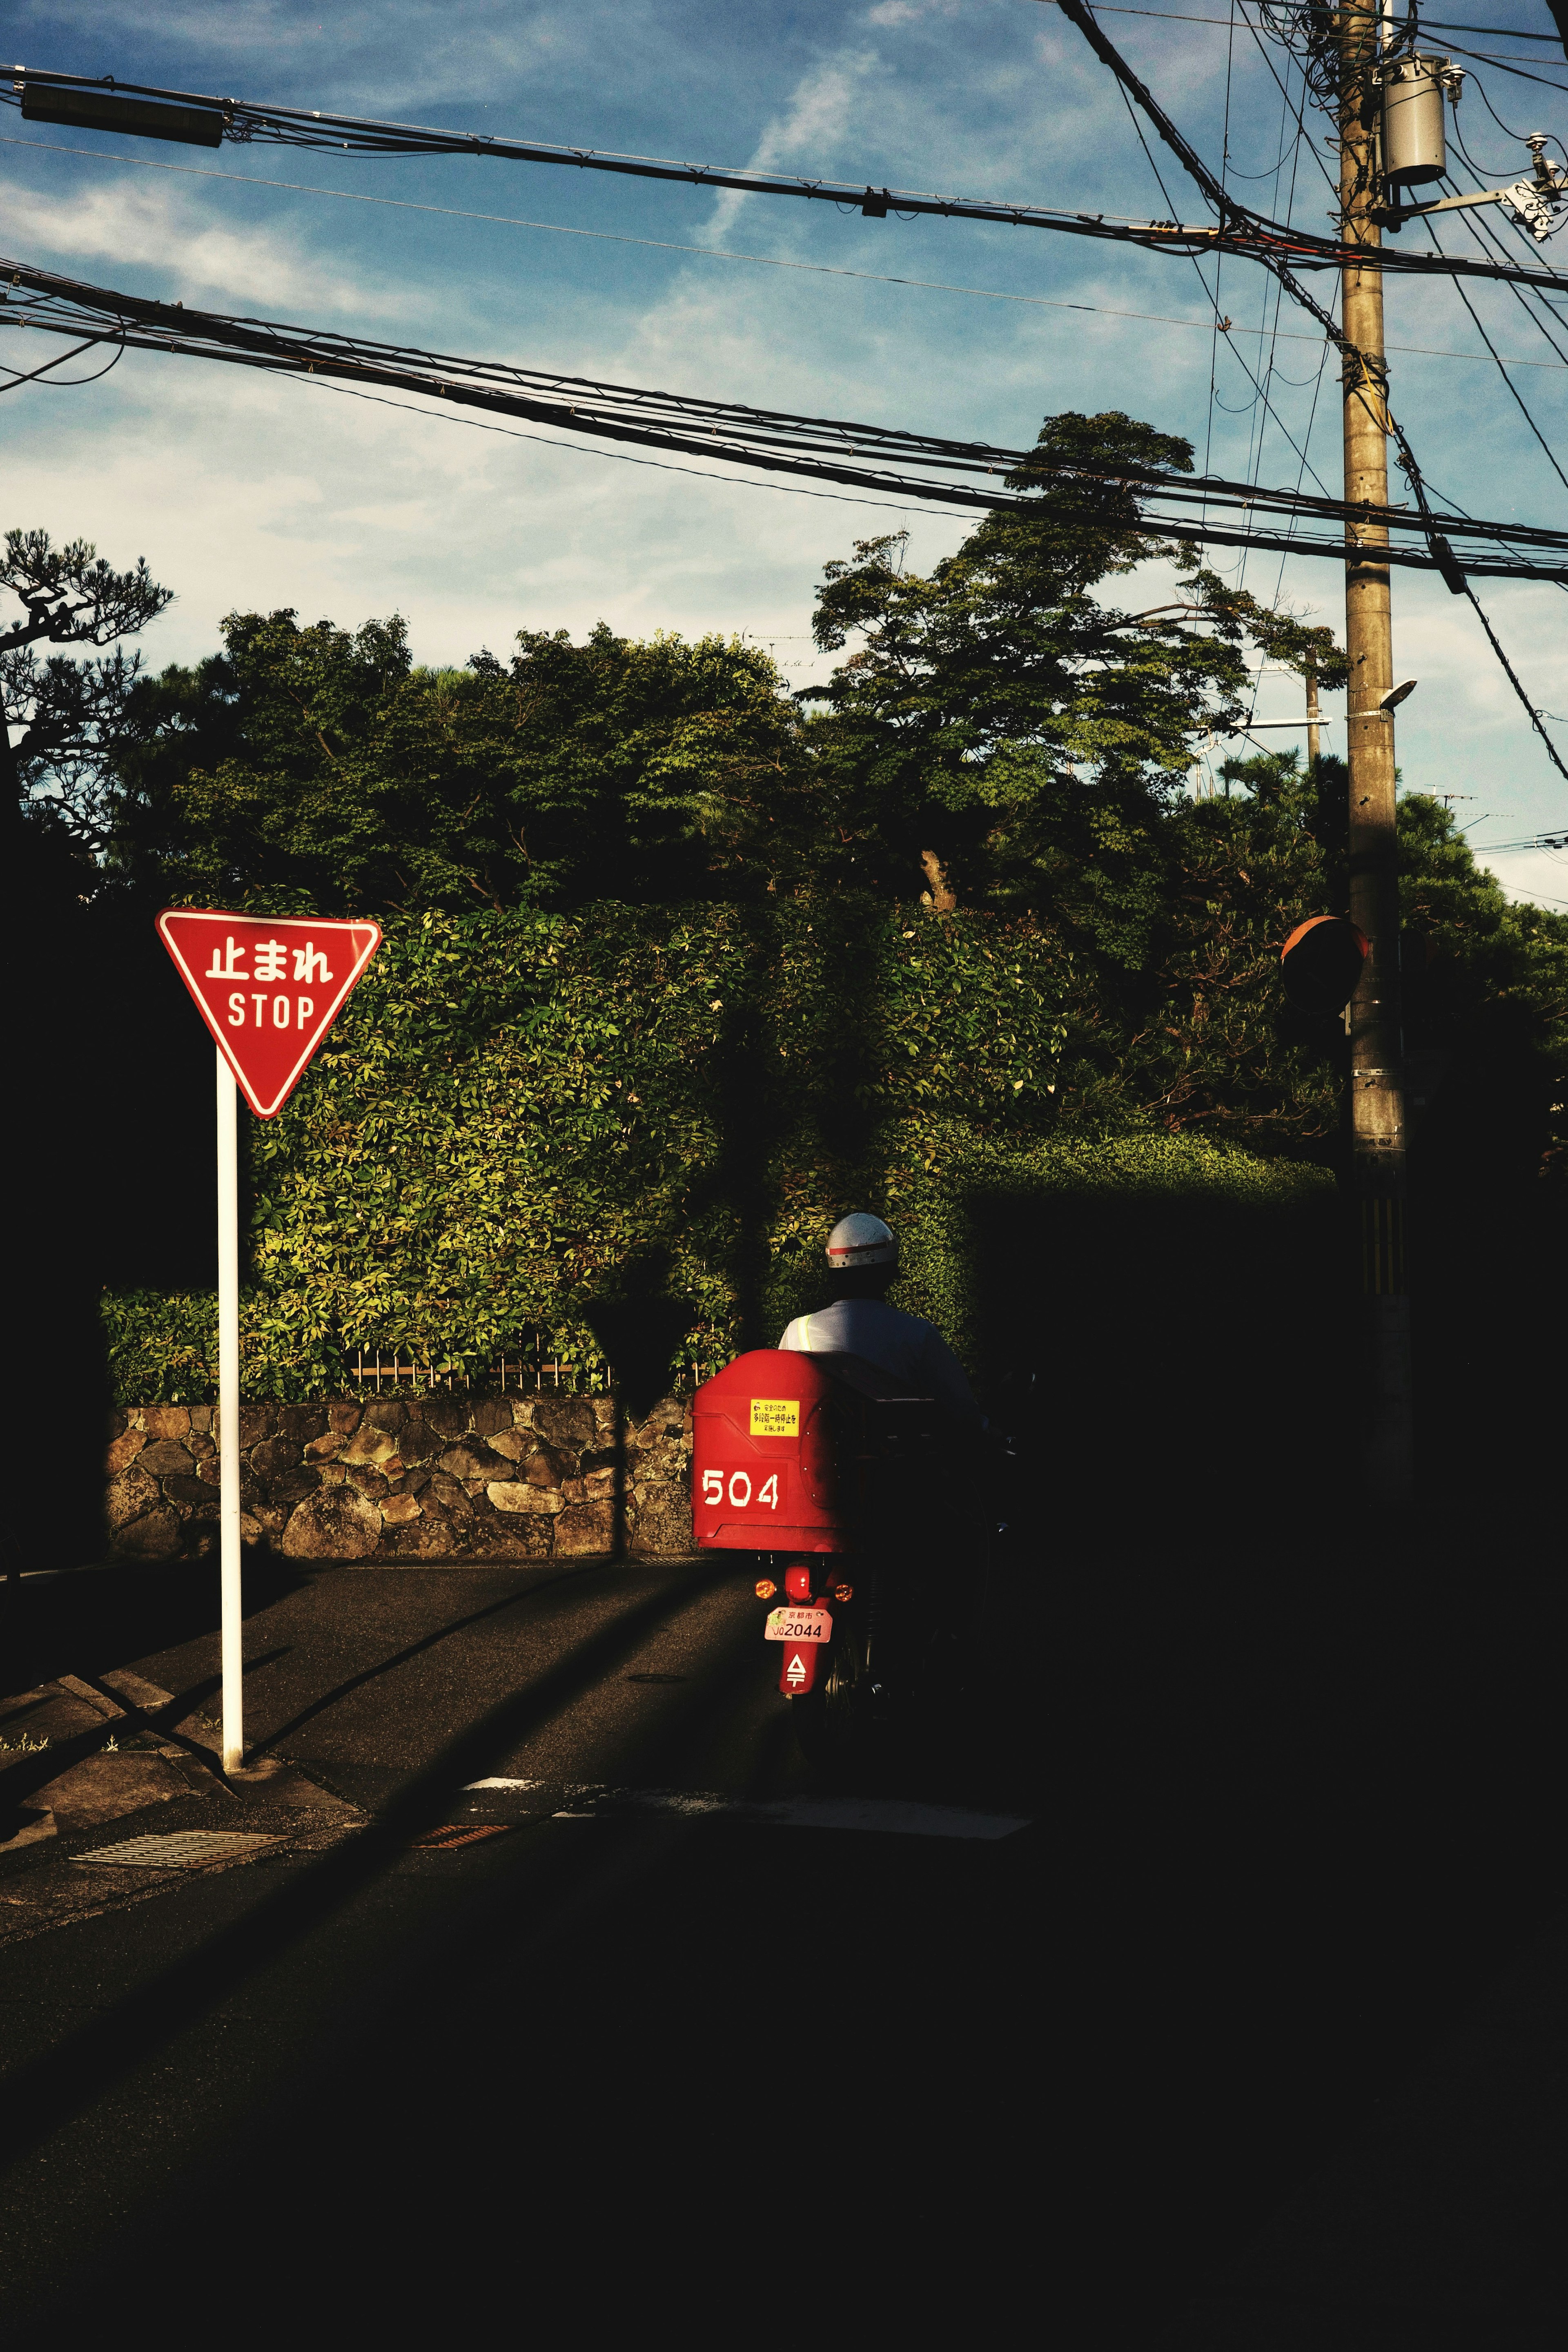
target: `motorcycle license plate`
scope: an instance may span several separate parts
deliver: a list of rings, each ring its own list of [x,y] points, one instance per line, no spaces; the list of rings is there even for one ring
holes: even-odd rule
[[[803,1607],[777,1608],[768,1613],[764,1636],[768,1641],[824,1643],[831,1641],[832,1622],[831,1612],[824,1609]]]

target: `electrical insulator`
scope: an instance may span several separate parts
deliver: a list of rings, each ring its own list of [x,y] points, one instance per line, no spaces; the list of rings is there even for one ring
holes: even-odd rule
[[[1443,100],[1447,59],[1414,56],[1387,68],[1383,88],[1383,156],[1385,179],[1391,188],[1406,188],[1440,179],[1447,170]]]

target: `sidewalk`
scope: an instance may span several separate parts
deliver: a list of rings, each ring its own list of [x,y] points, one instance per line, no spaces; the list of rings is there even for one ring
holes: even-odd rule
[[[89,1678],[66,1674],[0,1700],[0,1946],[20,1942],[57,1927],[135,1904],[185,1878],[186,1867],[94,1866],[92,1853],[132,1839],[200,1832],[258,1841],[229,1854],[216,1848],[203,1868],[239,1867],[284,1841],[295,1853],[322,1850],[363,1822],[365,1815],[277,1757],[261,1752],[226,1780],[220,1771],[218,1726],[168,1690],[125,1668]]]
[[[0,1946],[135,1902],[189,1878],[187,1868],[95,1867],[91,1853],[131,1839],[196,1832],[264,1836],[277,1843],[202,1862],[206,1872],[324,1850],[402,1801],[454,1738],[552,1675],[623,1618],[632,1625],[693,1573],[689,1561],[484,1564],[455,1569],[251,1569],[246,1582],[244,1769],[225,1777],[220,1769],[215,1582],[210,1564],[85,1571],[26,1585],[9,1619],[12,1654],[57,1670],[0,1699]],[[131,1654],[134,1667],[93,1662]]]

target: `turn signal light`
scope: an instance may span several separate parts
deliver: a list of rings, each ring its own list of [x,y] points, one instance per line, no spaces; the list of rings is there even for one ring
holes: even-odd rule
[[[769,1601],[776,1594],[778,1588],[775,1582],[768,1579],[762,1579],[756,1583],[755,1591],[758,1598]]]
[[[834,1598],[841,1603],[846,1603],[852,1599],[853,1590],[852,1585],[844,1583],[834,1586]]]

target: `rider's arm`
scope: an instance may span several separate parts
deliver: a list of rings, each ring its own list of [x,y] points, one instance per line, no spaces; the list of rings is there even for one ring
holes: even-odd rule
[[[921,1372],[934,1397],[958,1422],[982,1430],[987,1426],[986,1420],[975,1398],[964,1370],[934,1326],[927,1326],[927,1335],[922,1353]]]

